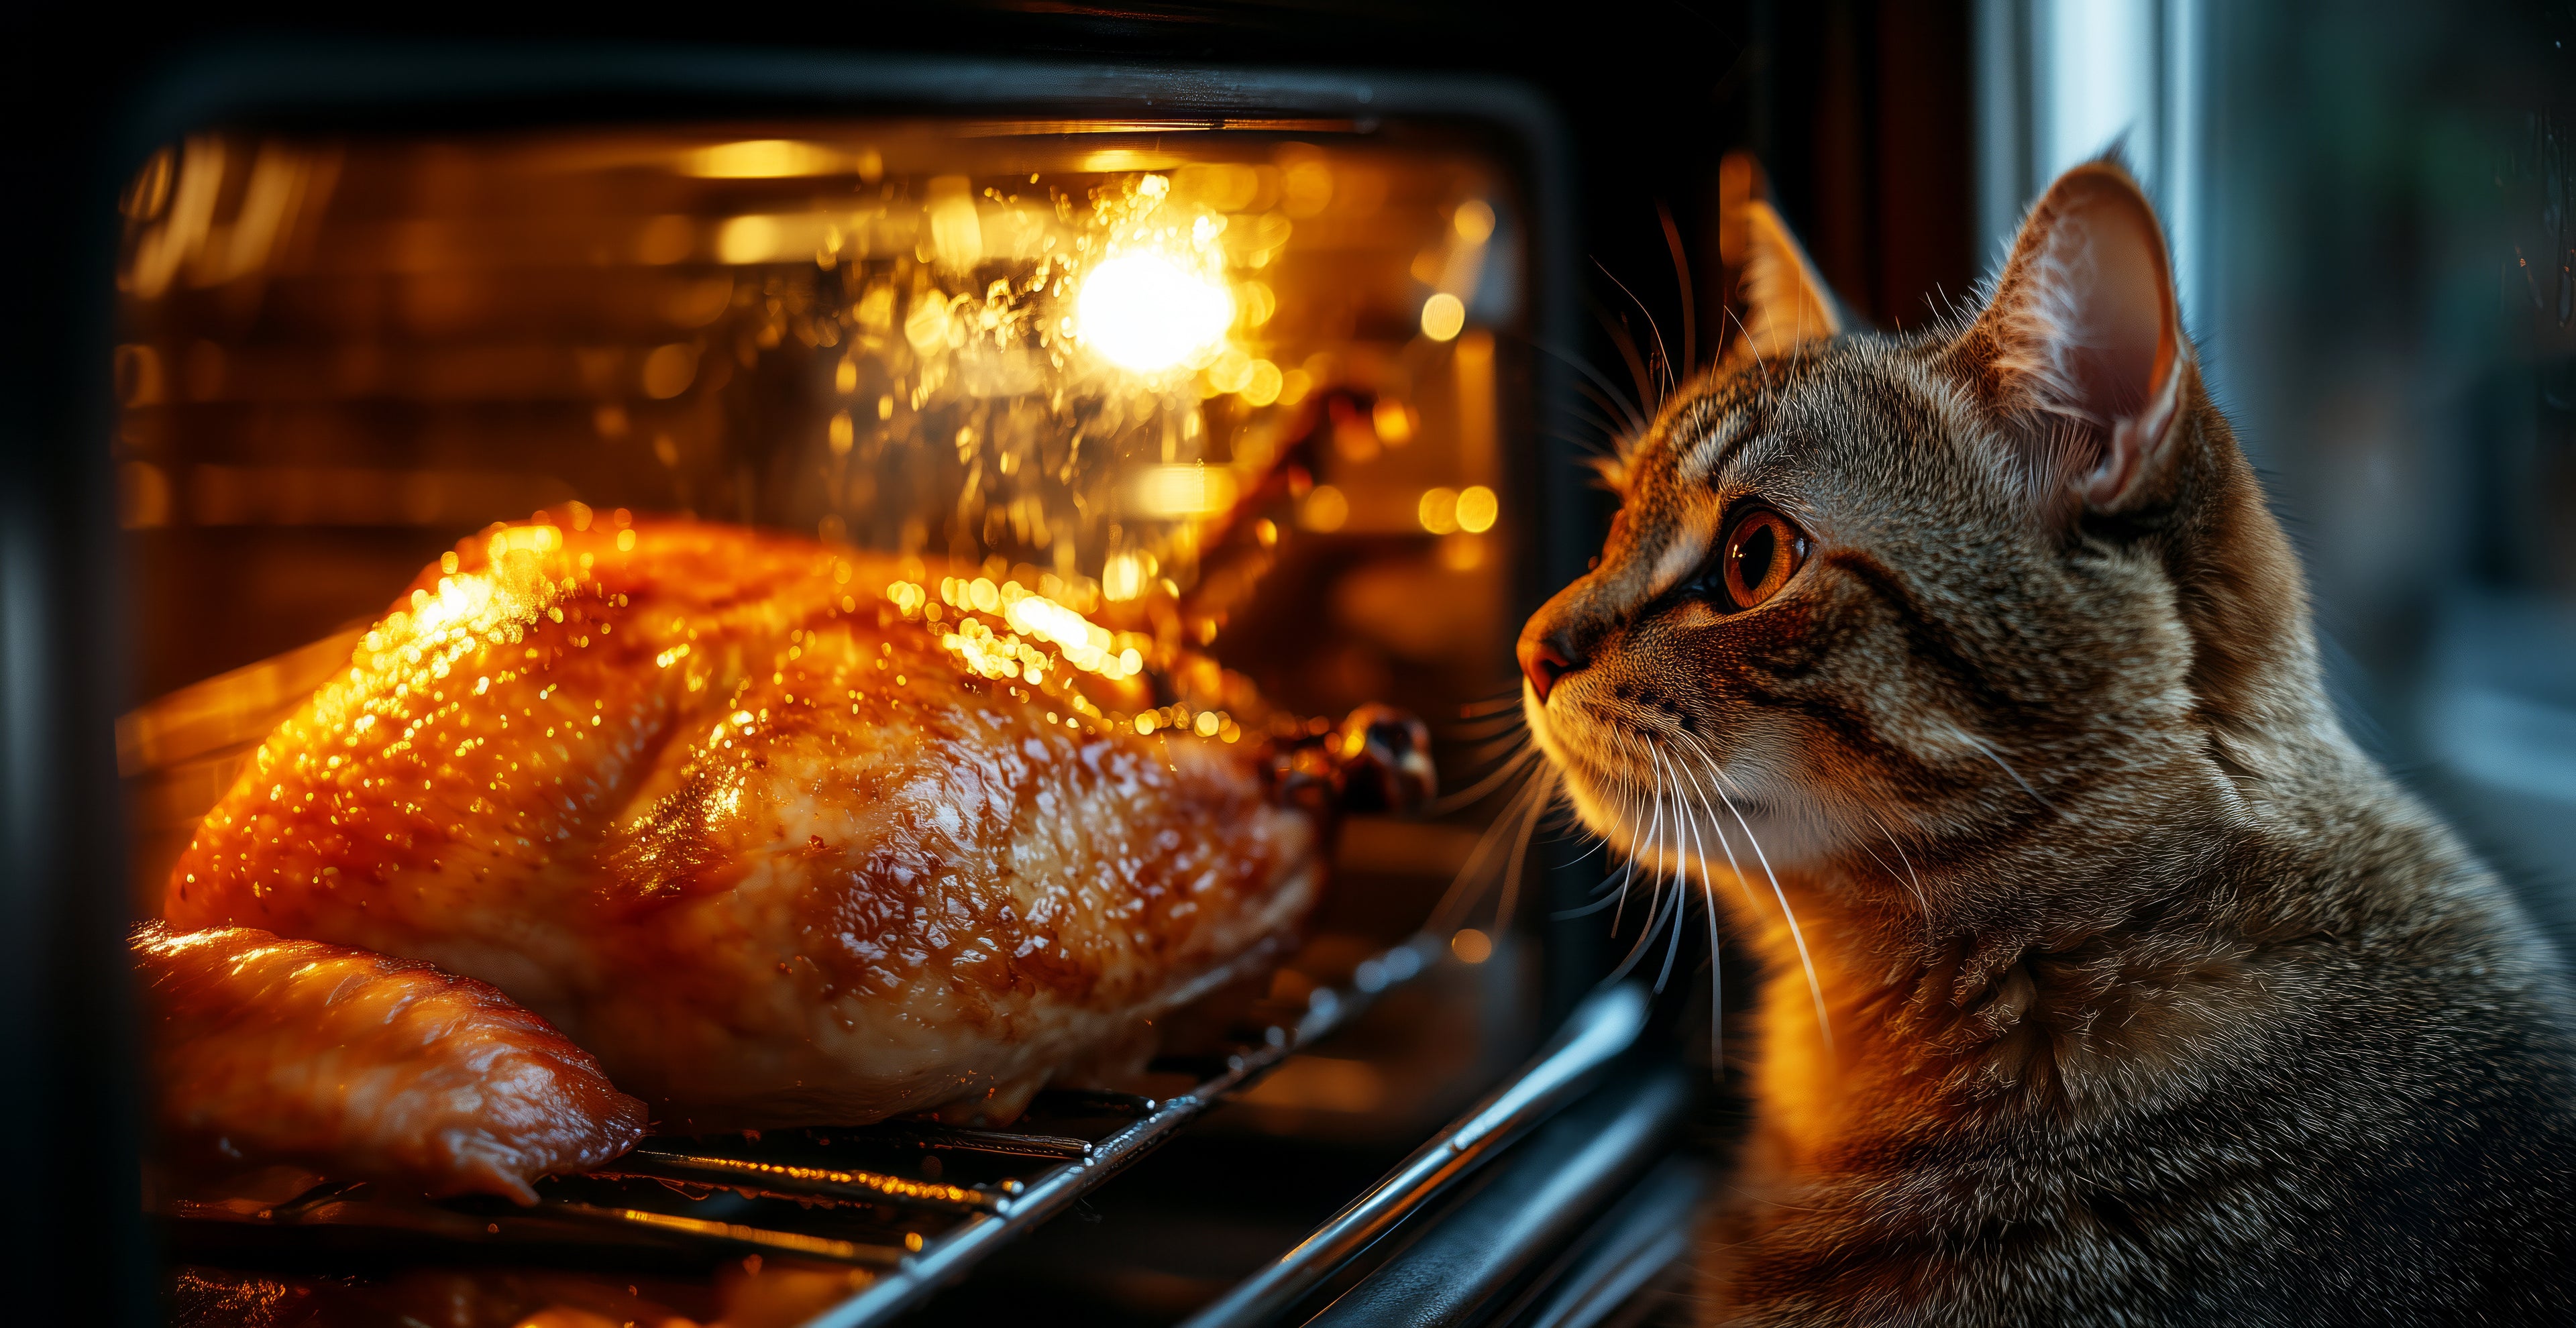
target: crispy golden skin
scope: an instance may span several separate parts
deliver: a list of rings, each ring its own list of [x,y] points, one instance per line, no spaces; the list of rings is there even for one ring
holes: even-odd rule
[[[132,933],[131,951],[145,988],[164,1144],[182,1166],[215,1174],[282,1162],[312,1165],[335,1178],[387,1181],[439,1195],[482,1191],[533,1203],[532,1181],[550,1172],[587,1169],[626,1151],[644,1133],[645,1105],[615,1090],[592,1057],[487,984],[438,972],[429,965],[236,927],[179,933],[149,922]]]
[[[1007,1115],[1051,1075],[1133,1044],[1148,1021],[1291,932],[1314,901],[1315,824],[1269,798],[1251,746],[1071,721],[1067,661],[1055,658],[1042,685],[978,674],[953,633],[887,600],[893,561],[734,527],[668,521],[620,529],[501,528],[462,547],[452,572],[432,568],[360,649],[352,667],[270,737],[175,868],[164,911],[176,926],[250,925],[429,961],[490,982],[562,1028],[672,1130],[857,1123],[940,1105]]]

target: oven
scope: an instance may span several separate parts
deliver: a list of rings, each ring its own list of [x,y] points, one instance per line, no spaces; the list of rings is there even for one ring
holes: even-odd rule
[[[1685,147],[1628,142],[1586,93],[1625,86],[1611,68],[1553,69],[1549,32],[1476,31],[1463,10],[1370,17],[1299,6],[1198,15],[947,8],[867,42],[398,41],[379,35],[173,41],[162,62],[93,95],[115,127],[59,173],[115,209],[57,298],[99,363],[55,388],[62,415],[110,442],[76,458],[28,456],[13,470],[9,618],[9,840],[22,866],[17,1063],[34,1068],[13,1107],[52,1215],[20,1248],[85,1252],[64,1301],[178,1323],[891,1324],[986,1312],[1078,1323],[1626,1323],[1676,1302],[1718,1101],[1706,981],[1609,981],[1639,922],[1571,925],[1604,868],[1514,781],[1512,640],[1528,611],[1581,568],[1608,514],[1584,458],[1711,345],[1730,288],[1715,206],[1748,178],[1718,153],[1753,134],[1871,303],[1922,279],[1876,255],[1907,127],[1793,124],[1806,82],[1902,36],[1731,11],[1707,61],[1664,50],[1649,65],[1699,78],[1652,104],[1677,115],[1713,98],[1730,130]],[[1427,818],[1351,817],[1340,833],[1328,901],[1270,984],[1117,1090],[1051,1091],[1003,1127],[929,1122],[647,1142],[598,1174],[547,1181],[539,1205],[390,1203],[354,1185],[219,1202],[176,1197],[136,1167],[140,1091],[115,932],[154,911],[172,860],[266,732],[336,670],[394,593],[459,539],[500,520],[618,525],[676,513],[981,571],[917,590],[961,607],[1013,584],[1075,600],[1168,602],[1177,632],[1299,715],[1388,701],[1429,720],[1448,795]],[[1232,742],[1228,716],[1141,714]],[[1639,43],[1639,23],[1566,41]]]

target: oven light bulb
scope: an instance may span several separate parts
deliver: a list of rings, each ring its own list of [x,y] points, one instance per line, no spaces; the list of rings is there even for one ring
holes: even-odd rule
[[[1165,371],[1221,344],[1234,315],[1233,298],[1225,286],[1189,272],[1162,255],[1132,252],[1101,263],[1084,278],[1076,299],[1077,332],[1084,344],[1122,368],[1141,373]]]

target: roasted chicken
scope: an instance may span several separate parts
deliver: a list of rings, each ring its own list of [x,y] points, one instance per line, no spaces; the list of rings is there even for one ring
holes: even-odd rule
[[[860,1122],[929,1108],[1007,1118],[1041,1085],[1141,1055],[1161,1013],[1275,955],[1309,911],[1319,886],[1319,818],[1290,794],[1295,772],[1235,716],[1156,709],[1134,655],[1067,605],[987,580],[940,603],[939,569],[712,523],[590,523],[586,514],[488,531],[426,571],[340,674],[269,738],[209,816],[173,873],[163,911],[174,928],[246,927],[430,963],[499,988],[587,1051],[670,1132]]]

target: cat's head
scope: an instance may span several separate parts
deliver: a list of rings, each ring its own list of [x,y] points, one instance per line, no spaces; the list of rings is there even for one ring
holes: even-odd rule
[[[1626,849],[1740,864],[1757,881],[1756,844],[1773,868],[1884,881],[1939,862],[2008,863],[2024,884],[2081,875],[2085,853],[2136,839],[2188,800],[2200,814],[2260,783],[2321,719],[2300,574],[2223,420],[2203,394],[2153,208],[2115,162],[2073,169],[2033,208],[1983,309],[1955,324],[1904,337],[1843,332],[1814,269],[1765,205],[1748,204],[1747,318],[1734,355],[1674,398],[1609,472],[1624,501],[1596,567],[1532,617],[1519,643],[1529,721],[1585,821]]]

